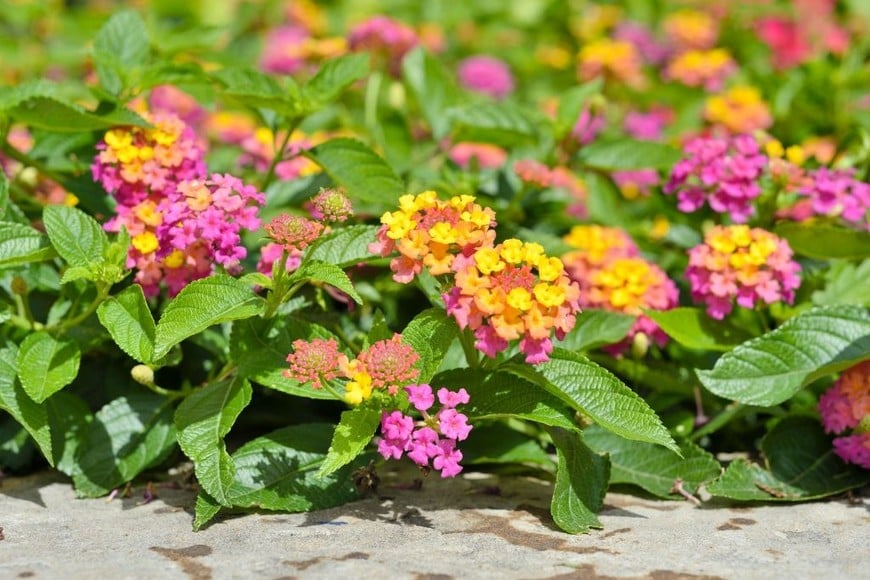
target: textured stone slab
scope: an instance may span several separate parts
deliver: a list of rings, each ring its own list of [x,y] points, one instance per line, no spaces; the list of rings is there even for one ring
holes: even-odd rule
[[[616,578],[870,578],[870,549],[868,545],[870,501],[841,499],[800,505],[744,507],[650,500],[623,494],[609,493],[600,519],[606,528],[587,535],[569,536],[556,530],[548,514],[549,484],[534,479],[475,474],[449,482],[430,477],[419,490],[412,487],[414,471],[384,475],[379,495],[334,509],[305,514],[256,514],[223,517],[198,534],[191,531],[193,492],[157,485],[158,499],[142,505],[142,486],[135,488],[133,497],[113,500],[76,500],[70,485],[52,474],[5,480],[0,491],[0,578],[172,578],[204,580],[211,578],[341,578],[345,576],[382,578]]]

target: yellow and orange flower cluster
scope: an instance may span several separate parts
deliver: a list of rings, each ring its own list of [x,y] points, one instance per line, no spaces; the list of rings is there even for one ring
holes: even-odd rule
[[[547,361],[552,350],[551,332],[560,339],[573,328],[580,297],[579,287],[569,279],[560,260],[546,255],[541,244],[509,239],[493,247],[482,247],[470,256],[457,256],[454,264],[455,286],[444,295],[447,312],[455,318],[460,327],[473,329],[476,340],[475,347],[489,357],[494,357],[509,346],[509,341],[520,339],[519,348],[526,356],[526,362],[536,364]]]
[[[664,21],[663,27],[670,43],[679,50],[696,49],[709,49],[716,44],[719,33],[717,24],[710,14],[694,10],[687,9],[677,11],[668,16]]]
[[[408,283],[425,268],[434,276],[450,273],[456,255],[470,256],[478,247],[493,245],[495,237],[495,216],[494,212],[475,203],[475,198],[467,195],[453,197],[447,201],[440,200],[434,191],[426,191],[417,195],[405,195],[400,198],[398,211],[385,213],[381,218],[382,225],[377,234],[377,241],[368,247],[371,252],[385,257],[397,250],[400,256],[392,260],[390,265],[395,281],[402,283]]]
[[[676,80],[689,87],[701,87],[709,91],[717,91],[721,89],[726,78],[736,71],[736,64],[727,50],[720,48],[706,50],[688,50],[676,56],[668,65],[664,73],[666,77]]]
[[[661,346],[666,343],[667,337],[653,320],[644,314],[644,309],[667,310],[675,307],[678,303],[678,291],[675,284],[660,267],[638,256],[638,248],[628,234],[621,229],[590,225],[574,226],[564,240],[577,249],[565,254],[562,260],[572,279],[578,284],[580,291],[580,306],[624,313],[638,317],[625,339],[607,349],[614,354],[621,354],[631,346],[637,336],[643,336],[646,340],[651,339]]]
[[[629,42],[603,38],[585,44],[581,49],[578,56],[578,76],[585,81],[600,76],[626,83],[631,86],[638,87],[643,84],[642,59],[635,46]]]
[[[734,134],[748,133],[769,128],[772,123],[772,117],[768,106],[763,99],[760,92],[754,87],[741,85],[733,87],[724,93],[711,96],[707,99],[705,107],[705,117],[708,122],[721,127]]]

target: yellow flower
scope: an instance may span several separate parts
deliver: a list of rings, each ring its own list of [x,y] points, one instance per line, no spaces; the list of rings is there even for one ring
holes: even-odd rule
[[[148,254],[157,250],[159,246],[158,240],[155,234],[151,232],[144,232],[144,233],[134,236],[131,241],[134,248],[142,254]]]

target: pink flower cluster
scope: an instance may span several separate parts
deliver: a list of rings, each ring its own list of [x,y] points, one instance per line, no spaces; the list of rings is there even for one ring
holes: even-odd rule
[[[754,212],[752,201],[760,195],[761,188],[758,182],[767,164],[767,159],[761,152],[757,140],[750,135],[739,135],[734,137],[696,137],[687,142],[684,149],[687,156],[676,164],[664,189],[667,194],[677,193],[679,210],[688,213],[698,211],[707,203],[717,213],[728,214],[735,223],[745,223]]]
[[[819,400],[819,410],[825,431],[829,433],[840,434],[833,442],[835,453],[845,461],[870,469],[870,433],[867,429],[868,417],[870,417],[870,361],[865,361],[844,371],[835,383]],[[842,433],[848,430],[854,430],[848,436]]]
[[[356,51],[369,51],[381,58],[385,59],[392,74],[397,76],[403,56],[419,43],[419,37],[414,30],[402,22],[379,14],[353,27],[348,34],[348,43],[351,50]]]
[[[442,408],[433,416],[428,413],[436,400],[430,385],[426,384],[405,386],[410,403],[423,415],[423,420],[418,426],[412,418],[398,410],[389,413],[383,412],[381,423],[381,438],[378,443],[378,451],[386,459],[399,459],[405,454],[418,465],[426,469],[430,467],[440,472],[442,478],[454,477],[462,471],[462,467],[459,463],[464,456],[456,446],[457,442],[466,440],[472,428],[467,422],[467,416],[457,411],[456,406],[469,403],[469,396],[465,388],[455,392],[442,388],[438,390],[437,396]]]
[[[657,141],[662,139],[663,135],[664,129],[674,118],[674,114],[672,110],[666,107],[659,106],[651,108],[648,112],[632,111],[627,113],[623,121],[623,128],[628,135],[636,139]]]
[[[689,264],[686,271],[693,299],[706,304],[708,315],[720,321],[733,310],[732,301],[745,308],[753,308],[758,301],[769,304],[782,300],[791,303],[800,284],[800,265],[792,259],[792,251],[786,241],[771,233],[759,228],[750,228],[744,225],[716,226],[707,233],[704,243],[689,250]]]
[[[832,217],[838,216],[844,220],[853,223],[870,231],[870,220],[867,215],[870,210],[870,184],[855,180],[855,170],[832,170],[822,167],[811,172],[807,176],[807,182],[798,192],[809,198],[813,212],[817,215]]]
[[[496,99],[502,99],[514,92],[515,84],[513,76],[508,65],[501,60],[493,57],[482,55],[477,55],[465,59],[459,63],[457,73],[462,86],[472,91],[488,95]]]
[[[172,193],[181,181],[205,178],[207,173],[203,149],[198,145],[194,130],[173,113],[163,112],[141,114],[155,128],[123,127],[109,130],[97,145],[98,153],[91,167],[94,180],[100,183],[107,192],[114,197],[118,205],[118,214],[122,215],[147,199],[162,198]],[[116,231],[119,227],[115,219],[106,226],[111,231]]]
[[[504,149],[496,145],[487,143],[467,142],[460,142],[451,146],[448,152],[448,155],[451,161],[466,170],[470,169],[473,161],[479,169],[493,169],[501,167],[506,162],[508,155]]]
[[[238,178],[229,175],[213,174],[209,180],[182,181],[172,192],[157,203],[147,200],[133,207],[131,212],[119,216],[115,223],[126,226],[132,237],[132,244],[126,265],[137,268],[135,280],[143,286],[144,293],[149,296],[158,294],[161,280],[165,282],[171,295],[175,295],[191,281],[210,275],[216,262],[234,273],[247,253],[240,236],[241,230],[257,230],[261,224],[257,214],[266,197],[253,186],[244,185]]]

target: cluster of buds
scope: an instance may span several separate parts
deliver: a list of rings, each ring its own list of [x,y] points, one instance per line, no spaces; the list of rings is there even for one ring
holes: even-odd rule
[[[692,296],[695,301],[706,304],[707,312],[711,317],[720,320],[732,311],[734,302],[745,308],[753,308],[758,301],[768,304],[783,300],[789,303],[793,302],[795,290],[800,286],[800,265],[792,259],[792,251],[787,242],[766,230],[739,225],[713,227],[707,234],[703,243],[689,250],[689,264],[686,271],[686,277],[690,283]]]
[[[301,383],[310,383],[315,388],[321,388],[337,377],[347,378],[343,399],[350,404],[358,405],[371,397],[374,389],[384,390],[391,395],[396,395],[400,388],[417,378],[419,371],[415,366],[420,357],[412,347],[402,342],[401,335],[396,334],[391,338],[375,342],[351,360],[339,351],[338,343],[333,339],[305,341],[298,340],[293,343],[294,350],[286,357],[291,368],[284,370],[284,376]]]
[[[579,287],[568,278],[560,259],[546,256],[540,244],[509,239],[493,247],[480,248],[472,256],[458,256],[454,264],[455,286],[443,296],[448,314],[454,317],[462,330],[468,328],[474,331],[476,348],[489,357],[494,357],[509,346],[509,341],[518,340],[520,349],[526,356],[526,362],[536,364],[547,361],[552,350],[551,333],[561,340],[573,327],[576,314],[579,310]]]
[[[833,441],[835,453],[845,461],[870,470],[870,361],[865,361],[843,372],[837,381],[819,400],[819,409],[823,425],[826,432],[839,435]],[[843,433],[851,430],[851,434]]]
[[[728,214],[734,222],[745,223],[754,212],[753,201],[762,193],[759,180],[767,164],[767,158],[761,153],[758,141],[750,135],[740,135],[732,138],[718,137],[699,137],[692,139],[685,144],[686,157],[676,164],[664,189],[667,194],[677,193],[679,210],[689,213],[697,211],[707,204],[717,213]]]
[[[391,260],[390,265],[395,281],[402,283],[408,283],[425,268],[433,275],[450,274],[455,257],[471,255],[478,247],[492,245],[495,237],[495,216],[494,212],[475,203],[475,198],[470,196],[456,196],[445,202],[439,199],[434,191],[427,191],[417,195],[405,195],[400,198],[398,211],[385,213],[381,218],[382,225],[377,234],[377,241],[369,246],[369,252],[388,257],[393,251],[398,251],[400,256]]]
[[[576,226],[563,240],[577,249],[565,254],[562,259],[567,272],[580,288],[580,306],[629,314],[637,318],[624,340],[605,349],[616,356],[623,353],[636,343],[648,344],[650,339],[660,346],[666,345],[668,337],[651,318],[645,315],[644,310],[668,310],[677,306],[679,295],[676,286],[660,267],[638,256],[638,248],[628,234],[621,229],[596,226]]]
[[[420,42],[418,35],[411,27],[397,20],[382,15],[378,15],[356,25],[348,32],[348,45],[352,51],[369,51],[378,59],[385,62],[390,72],[394,75],[398,75],[403,57]]]
[[[464,388],[454,392],[444,388],[438,389],[437,396],[441,409],[433,415],[429,413],[435,401],[435,395],[431,386],[427,384],[405,386],[410,403],[421,413],[423,420],[416,424],[414,419],[398,410],[389,413],[383,412],[381,423],[381,438],[378,443],[378,451],[386,459],[399,459],[405,454],[421,468],[427,469],[431,468],[440,471],[442,478],[454,477],[463,470],[459,463],[463,457],[462,452],[456,448],[457,442],[466,440],[472,428],[467,422],[467,416],[457,411],[456,406],[469,403],[469,396]]]

